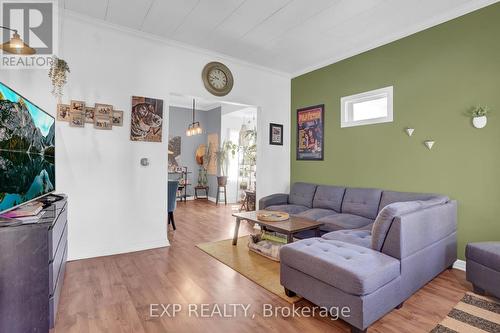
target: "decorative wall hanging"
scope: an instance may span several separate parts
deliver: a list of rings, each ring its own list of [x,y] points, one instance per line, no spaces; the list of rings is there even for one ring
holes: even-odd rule
[[[84,127],[85,122],[84,111],[85,103],[86,102],[82,101],[71,100],[70,106],[69,125],[72,127]]]
[[[179,166],[179,161],[181,153],[181,138],[180,136],[176,136],[169,139],[168,146],[169,153],[168,156],[168,165],[169,171],[175,171],[175,168]]]
[[[487,124],[487,116],[490,110],[487,106],[476,106],[478,107],[474,107],[471,111],[472,119],[472,123],[475,128],[479,129],[484,128]]]
[[[65,121],[69,122],[70,127],[84,127],[85,123],[92,123],[96,129],[101,129],[108,130],[112,129],[113,125],[118,126],[123,126],[123,111],[113,110],[113,106],[108,104],[95,103],[95,107],[86,106],[84,101],[71,100],[70,104],[57,104],[57,121]]]
[[[211,155],[209,162],[207,166],[207,173],[210,175],[217,175],[217,160],[216,153],[219,146],[219,137],[217,133],[210,133],[207,137],[207,146]]]
[[[64,121],[68,122],[69,121],[70,111],[70,105],[66,104],[58,104],[57,107],[57,120],[60,121]]]
[[[434,144],[435,144],[435,141],[431,140],[427,140],[425,141],[424,142],[425,146],[430,150],[432,149]]]
[[[85,122],[88,123],[94,123],[95,113],[95,109],[96,108],[87,106],[84,108],[85,118]]]
[[[73,112],[71,113],[70,114],[69,123],[70,127],[84,127],[85,123],[85,116],[83,113],[79,112]]]
[[[318,105],[299,109],[297,111],[297,134],[296,160],[324,160],[324,105]]]
[[[106,117],[111,119],[113,115],[113,106],[108,104],[105,104],[95,103],[94,112],[94,116],[97,117]]]
[[[70,113],[80,113],[80,114],[84,112],[85,103],[86,102],[82,101],[71,100],[70,105]]]
[[[118,126],[122,127],[123,125],[123,111],[115,110],[113,112],[112,121],[112,125],[114,126]]]
[[[131,128],[131,133],[130,137],[132,141],[162,142],[162,136],[163,106],[163,100],[145,97],[132,96]]]
[[[405,131],[410,138],[413,134],[415,129],[413,128],[406,128]]]
[[[59,99],[63,96],[63,88],[67,81],[67,74],[71,71],[66,61],[55,56],[52,56],[52,63],[48,75],[51,80],[52,88],[52,94]]]
[[[94,122],[94,128],[102,130],[111,130],[112,128],[112,119],[108,117],[96,116]]]
[[[269,144],[272,145],[283,145],[283,125],[280,124],[270,123],[269,128]]]
[[[206,145],[204,144],[199,144],[195,152],[195,160],[198,165],[203,165],[203,158],[205,154],[206,150]]]

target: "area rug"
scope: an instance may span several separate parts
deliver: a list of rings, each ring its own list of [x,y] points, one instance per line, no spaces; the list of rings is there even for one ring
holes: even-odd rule
[[[500,332],[500,301],[489,297],[482,296],[469,292],[462,299],[450,312],[446,318],[431,331],[431,333],[451,333],[458,332],[471,333]]]
[[[238,238],[238,246],[232,246],[232,239],[206,243],[195,245],[200,249],[244,276],[267,290],[275,294],[290,303],[295,303],[301,299],[301,297],[289,297],[284,293],[284,289],[280,284],[280,264],[253,252],[249,251],[247,246],[248,236]]]

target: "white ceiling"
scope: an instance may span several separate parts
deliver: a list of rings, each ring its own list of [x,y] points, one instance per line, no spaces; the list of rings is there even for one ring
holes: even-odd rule
[[[232,57],[294,75],[298,75],[403,37],[496,2],[500,0],[84,0],[64,0],[65,9],[105,21],[219,53]]]

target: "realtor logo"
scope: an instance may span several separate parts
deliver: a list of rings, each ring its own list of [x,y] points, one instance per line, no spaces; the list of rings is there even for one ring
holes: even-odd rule
[[[57,0],[38,0],[24,1],[0,0],[1,16],[1,24],[2,28],[0,54],[1,58],[0,67],[3,69],[28,69],[49,68],[52,61],[52,56],[57,52],[58,26],[57,5]]]

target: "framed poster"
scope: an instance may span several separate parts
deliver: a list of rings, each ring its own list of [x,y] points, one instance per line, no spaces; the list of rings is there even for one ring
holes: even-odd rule
[[[297,131],[296,160],[324,160],[324,105],[317,105],[300,109],[297,110]]]
[[[270,123],[269,144],[272,145],[283,145],[283,125],[280,124]]]
[[[159,99],[145,97],[133,96],[132,99],[131,126],[131,132],[130,139],[133,141],[162,142],[163,105],[163,100]]]

